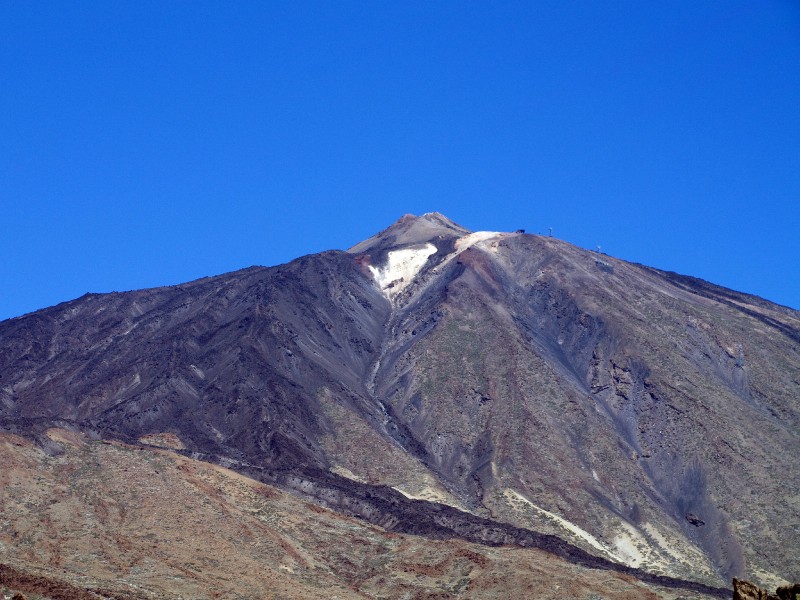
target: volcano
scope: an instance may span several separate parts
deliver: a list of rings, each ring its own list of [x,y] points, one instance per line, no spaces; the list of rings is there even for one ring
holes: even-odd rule
[[[553,238],[516,232],[471,232],[438,213],[404,216],[383,231],[349,249],[309,255],[276,267],[253,267],[176,286],[120,293],[94,294],[0,323],[0,431],[42,458],[30,463],[31,476],[48,460],[76,460],[74,447],[102,444],[223,467],[302,501],[293,511],[328,511],[381,532],[478,547],[535,549],[577,568],[619,574],[658,588],[655,598],[682,588],[721,598],[734,575],[771,587],[800,577],[800,494],[800,312],[691,277],[627,262]],[[0,548],[24,555],[7,500]],[[42,551],[35,551],[13,568],[45,569]]]

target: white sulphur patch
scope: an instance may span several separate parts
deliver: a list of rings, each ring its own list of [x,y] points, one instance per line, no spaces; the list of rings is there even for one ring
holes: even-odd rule
[[[421,247],[397,250],[388,252],[387,262],[384,266],[377,268],[370,265],[369,268],[381,289],[387,297],[391,299],[411,283],[416,275],[423,267],[431,255],[437,253],[437,248],[430,242]]]

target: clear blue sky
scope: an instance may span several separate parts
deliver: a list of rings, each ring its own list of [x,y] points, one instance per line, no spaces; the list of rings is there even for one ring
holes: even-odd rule
[[[308,253],[349,246],[389,225],[403,214],[439,211],[470,229],[547,231],[552,225],[556,237],[618,257],[692,275],[800,309],[800,3],[795,0],[702,1],[347,2],[153,2],[1,0],[0,5],[0,320],[91,293],[179,283],[256,264],[274,265]]]

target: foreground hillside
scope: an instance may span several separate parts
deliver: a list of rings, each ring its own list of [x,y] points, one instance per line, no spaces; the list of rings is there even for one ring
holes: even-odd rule
[[[223,468],[190,459],[166,450],[92,441],[68,430],[50,429],[46,452],[31,441],[10,434],[0,435],[0,486],[3,496],[0,505],[0,561],[18,572],[38,577],[39,588],[31,584],[22,592],[46,594],[42,581],[70,584],[67,597],[135,599],[165,598],[263,598],[267,599],[336,598],[602,598],[617,599],[708,597],[689,590],[671,589],[641,583],[629,575],[578,567],[543,551],[509,547],[489,547],[457,540],[437,541],[417,536],[395,534],[323,508]],[[8,572],[0,569],[0,590],[14,583]]]

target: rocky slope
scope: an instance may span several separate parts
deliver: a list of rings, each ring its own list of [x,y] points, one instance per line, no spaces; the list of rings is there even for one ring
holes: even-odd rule
[[[46,430],[63,425],[96,437],[161,445],[235,469],[391,529],[485,543],[516,543],[534,533],[557,536],[587,554],[649,573],[721,586],[740,575],[771,587],[799,577],[800,530],[794,517],[800,510],[800,422],[800,313],[701,281],[582,250],[557,239],[515,233],[469,232],[437,213],[406,218],[350,249],[303,257],[281,267],[248,269],[175,287],[91,296],[0,323],[0,428],[31,437],[47,448]]]
[[[696,591],[643,583],[627,574],[585,568],[541,550],[480,545],[460,540],[441,541],[394,533],[341,515],[226,469],[157,449],[94,441],[66,429],[49,429],[45,435],[51,445],[49,454],[28,439],[0,433],[0,484],[5,493],[0,508],[0,522],[6,523],[0,536],[0,592],[11,590],[58,600],[99,600],[200,599],[411,598],[604,598],[624,600],[647,598],[710,597]]]

